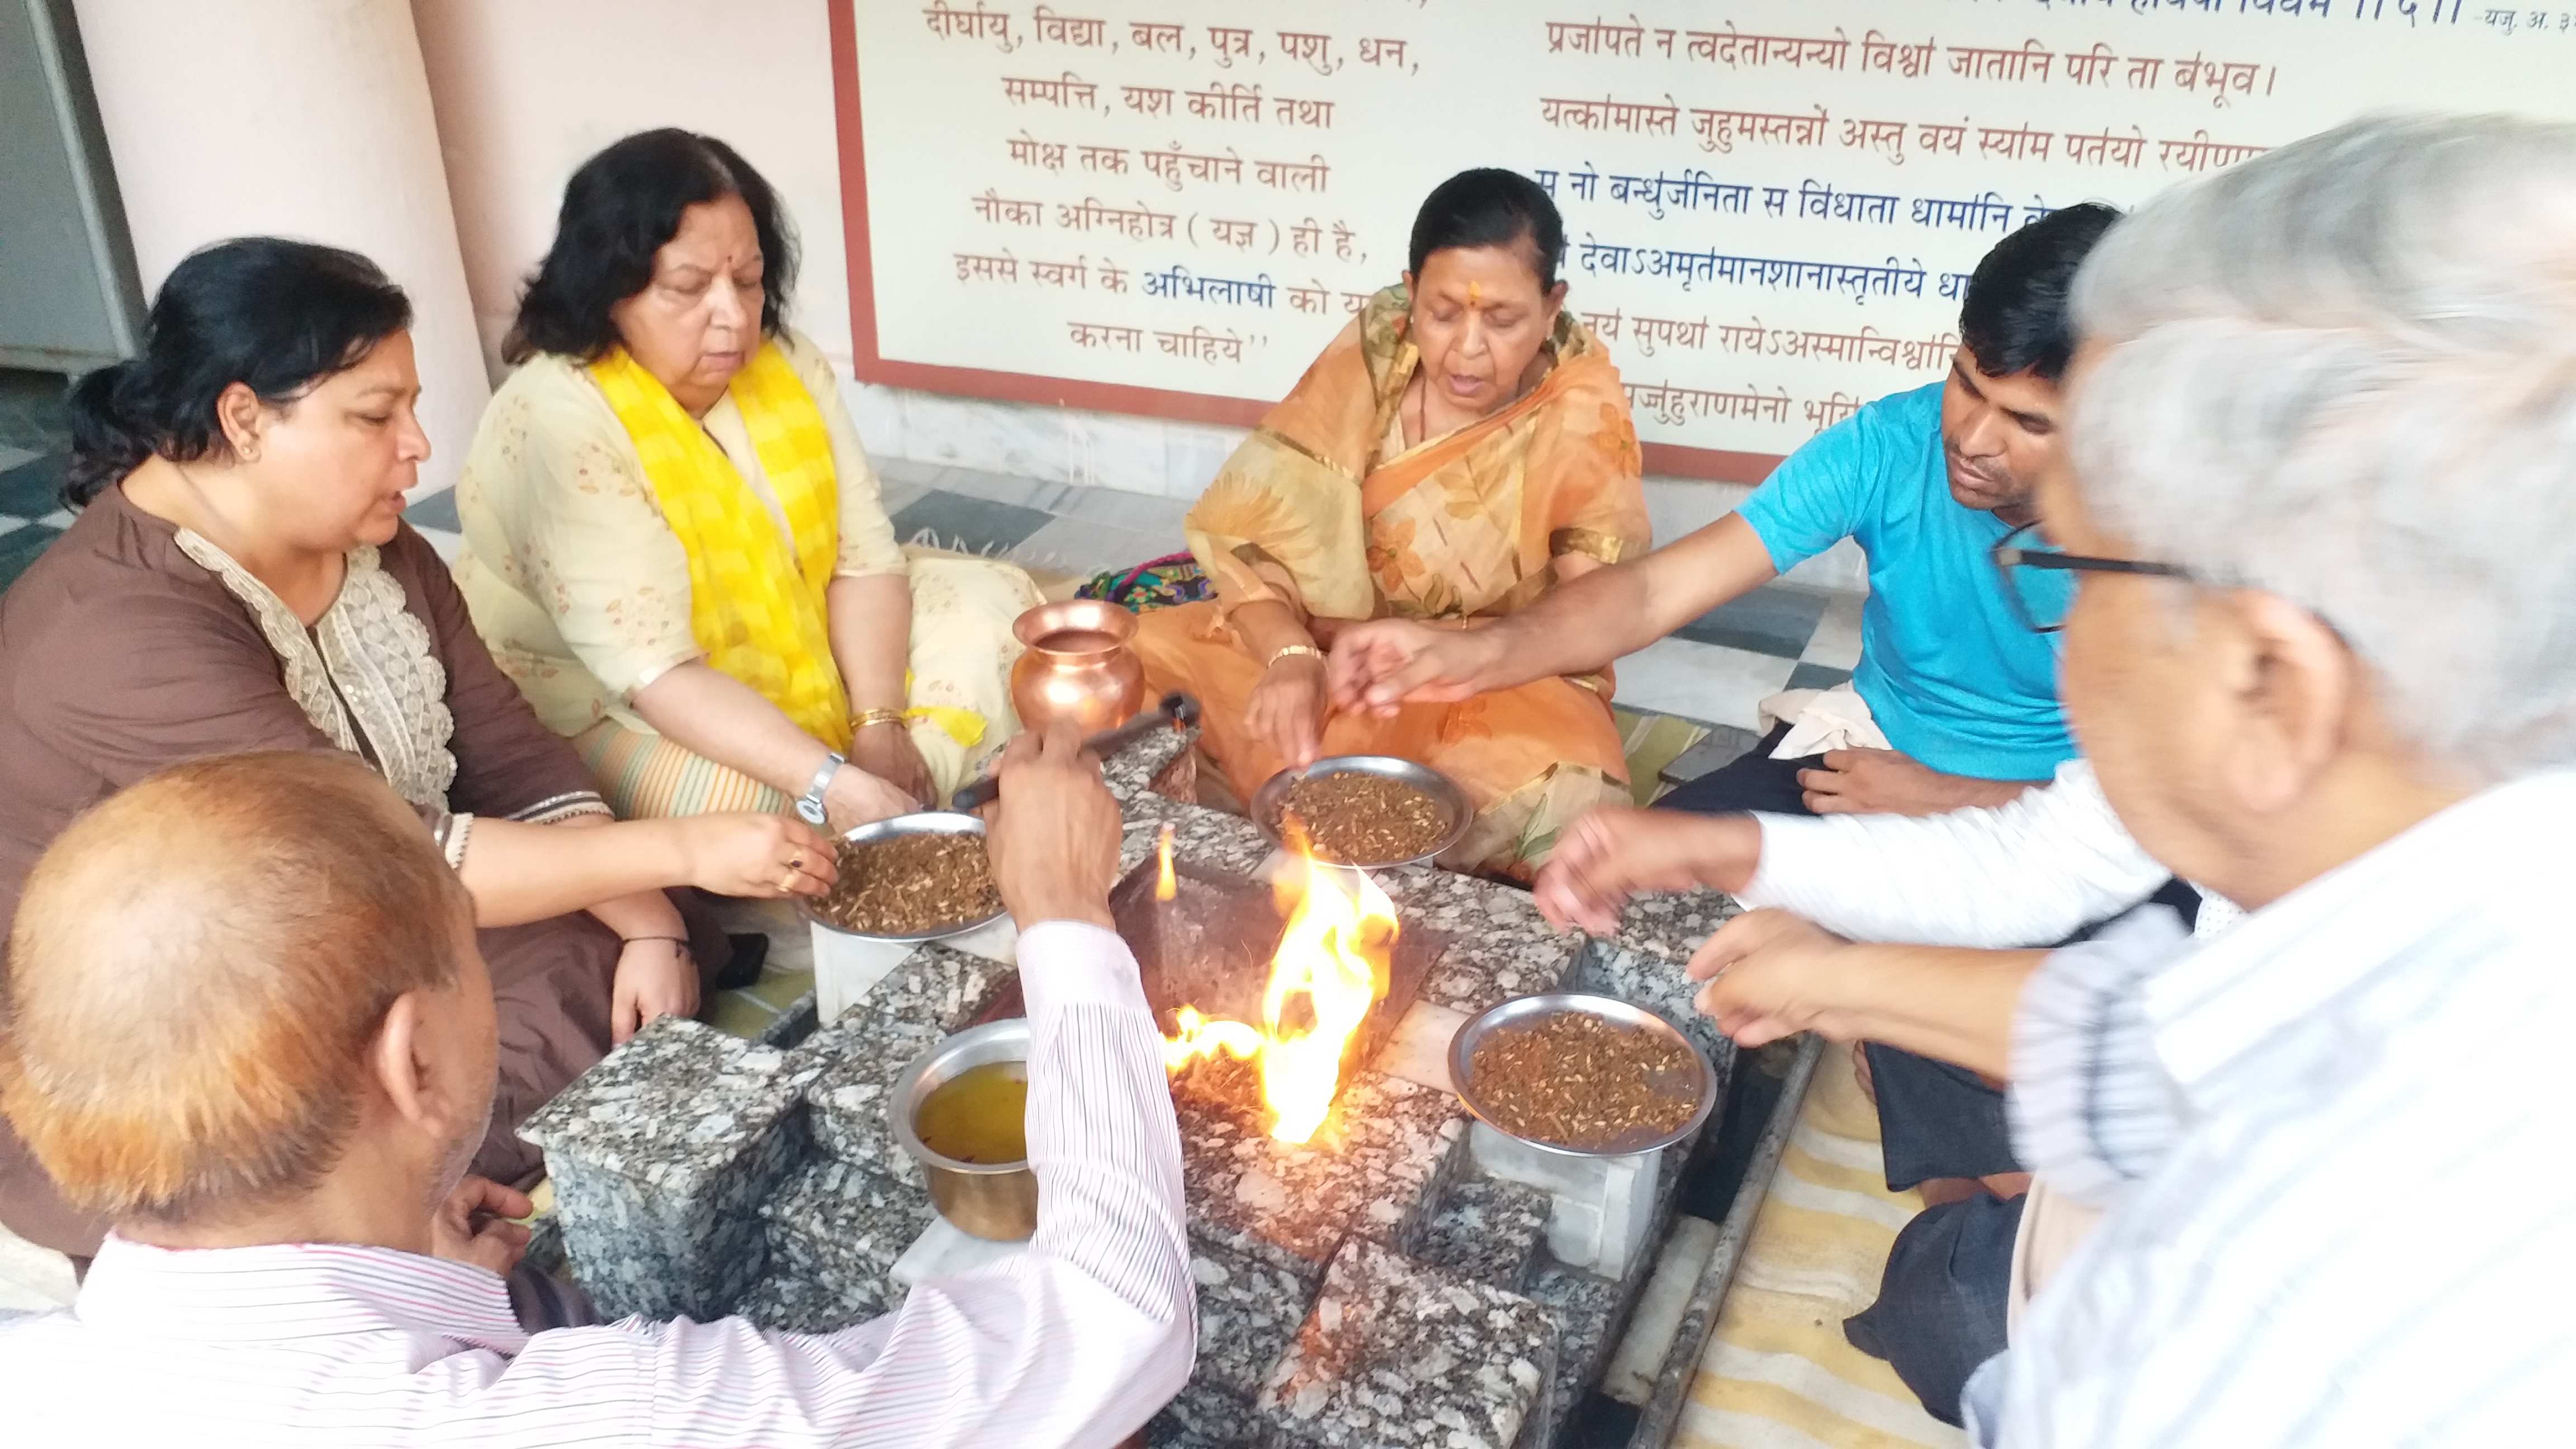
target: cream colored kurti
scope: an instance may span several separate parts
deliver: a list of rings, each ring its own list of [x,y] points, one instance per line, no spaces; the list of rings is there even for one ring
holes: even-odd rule
[[[465,546],[455,572],[481,637],[548,726],[569,738],[608,720],[627,731],[653,733],[631,704],[633,694],[672,668],[704,655],[691,629],[691,585],[686,553],[666,522],[632,440],[586,371],[571,359],[544,354],[523,365],[496,392],[481,421],[456,489]],[[944,794],[1018,728],[1008,700],[1007,671],[1018,650],[1008,625],[1040,596],[1024,572],[1004,563],[936,557],[906,558],[883,506],[880,485],[841,400],[831,364],[806,338],[791,332],[779,341],[823,417],[839,485],[839,577],[907,574],[914,594],[910,705],[969,710],[987,723],[982,741],[967,747],[933,720],[915,718],[911,731]],[[783,516],[735,404],[726,396],[702,420],[707,431],[784,528]]]

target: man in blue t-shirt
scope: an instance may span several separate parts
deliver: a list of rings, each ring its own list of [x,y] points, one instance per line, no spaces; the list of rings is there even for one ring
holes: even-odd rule
[[[1662,803],[1687,810],[1930,814],[2007,802],[2077,753],[2057,701],[2054,646],[2025,622],[1990,551],[2011,530],[2033,522],[2036,481],[2061,459],[2059,379],[2074,348],[2065,301],[2077,269],[2118,212],[2090,203],[2058,211],[2006,237],[1978,265],[1962,307],[1960,347],[1946,380],[1875,401],[1789,456],[1736,512],[1644,557],[1585,575],[1524,612],[1464,632],[1393,619],[1348,628],[1331,651],[1331,677],[1341,707],[1391,713],[1401,702],[1455,700],[1556,674],[1581,675],[1642,647],[1848,537],[1867,555],[1871,589],[1863,614],[1863,653],[1851,685],[1891,747],[1772,759],[1787,724],[1736,763],[1677,790]]]

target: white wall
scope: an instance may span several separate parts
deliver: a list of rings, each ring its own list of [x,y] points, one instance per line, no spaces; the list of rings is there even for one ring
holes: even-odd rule
[[[437,118],[477,327],[496,380],[500,373],[497,348],[515,310],[519,286],[550,243],[564,184],[579,163],[625,134],[670,125],[720,137],[739,151],[780,191],[804,253],[791,320],[845,367],[852,356],[826,0],[411,0]]]
[[[414,340],[424,393],[420,412],[434,452],[421,474],[425,491],[451,484],[489,390],[476,354],[468,289],[412,16],[402,0],[188,0],[184,5],[127,0],[79,0],[75,10],[143,286],[148,295],[189,252],[212,241],[248,234],[276,234],[322,241],[366,253],[408,292],[416,313]]]
[[[523,281],[550,242],[564,182],[581,161],[624,134],[668,124],[722,137],[761,170],[785,200],[803,249],[791,319],[850,374],[852,344],[829,32],[826,0],[413,0],[476,328],[494,381],[503,374],[497,356]],[[1195,497],[1243,435],[1244,430],[1047,406],[989,402],[844,381],[845,398],[872,454],[1171,497]],[[1679,480],[1648,480],[1658,539],[1668,539],[1730,511],[1745,489]],[[1801,567],[1796,580],[1850,588],[1860,581],[1857,555],[1844,548]]]

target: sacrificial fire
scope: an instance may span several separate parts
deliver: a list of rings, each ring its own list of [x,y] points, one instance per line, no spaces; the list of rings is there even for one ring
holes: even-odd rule
[[[1234,1020],[1210,1019],[1187,1005],[1175,1012],[1180,1035],[1164,1041],[1166,1070],[1178,1072],[1199,1058],[1222,1054],[1255,1064],[1275,1139],[1291,1143],[1306,1143],[1324,1123],[1335,1095],[1347,1046],[1387,987],[1397,924],[1392,901],[1364,873],[1317,862],[1294,838],[1295,866],[1277,885],[1289,918],[1274,957],[1259,1028]]]

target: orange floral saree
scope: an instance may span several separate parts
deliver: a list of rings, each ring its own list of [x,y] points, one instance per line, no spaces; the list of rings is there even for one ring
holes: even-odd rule
[[[1600,343],[1567,312],[1547,344],[1553,362],[1530,392],[1485,419],[1406,447],[1396,413],[1419,359],[1406,333],[1409,298],[1399,286],[1377,293],[1228,461],[1186,520],[1187,542],[1218,590],[1216,601],[1145,614],[1137,643],[1152,687],[1193,691],[1206,704],[1205,742],[1244,797],[1285,763],[1244,728],[1245,708],[1262,668],[1225,622],[1230,610],[1260,599],[1287,602],[1313,617],[1348,620],[1393,617],[1460,621],[1467,627],[1526,608],[1557,585],[1556,556],[1572,553],[1610,564],[1649,546],[1638,448],[1623,387]],[[1406,706],[1394,719],[1330,717],[1324,733],[1324,754],[1387,753],[1421,761],[1456,779],[1478,807],[1477,823],[1444,864],[1527,877],[1571,818],[1597,803],[1626,801],[1625,766],[1606,675],[1548,679],[1450,704]]]

